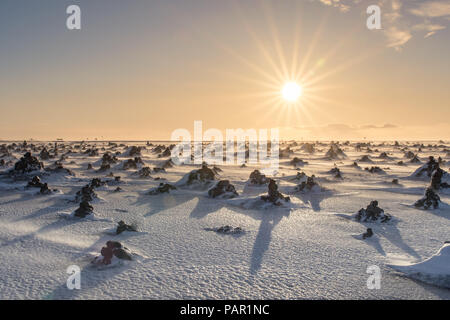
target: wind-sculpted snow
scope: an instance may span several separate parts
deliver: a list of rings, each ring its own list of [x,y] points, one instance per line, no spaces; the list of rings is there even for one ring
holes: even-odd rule
[[[413,264],[403,265],[391,265],[391,267],[403,273],[407,276],[430,284],[450,289],[450,243],[446,243],[440,248],[438,252],[429,258],[421,262]]]
[[[437,276],[424,275],[438,269],[437,263],[420,270],[413,266],[437,259],[433,255],[447,238],[450,227],[450,201],[448,189],[440,187],[447,175],[428,176],[428,164],[425,177],[410,179],[411,175],[432,156],[445,173],[449,169],[448,143],[386,142],[282,142],[280,148],[284,153],[278,169],[267,174],[263,165],[191,164],[175,165],[167,156],[172,144],[165,142],[65,142],[52,143],[32,141],[27,144],[7,142],[0,145],[0,158],[6,161],[0,168],[0,299],[367,299],[450,299],[450,292],[442,272]],[[133,260],[123,260],[113,256],[110,264],[93,264],[108,241],[119,242],[130,251]],[[385,223],[379,223],[380,214],[375,222],[355,221],[355,213],[377,199],[380,207],[393,218]],[[437,186],[440,177],[438,209],[418,210],[414,205],[428,187]],[[81,290],[67,290],[67,268],[73,264],[81,268]],[[367,268],[374,265],[381,269],[381,289],[372,291],[367,288]],[[406,261],[409,268],[403,270],[406,278],[387,264],[399,260]],[[12,172],[14,165],[29,152],[24,168],[32,168],[30,172]],[[404,155],[409,150],[423,163],[411,163]],[[384,174],[369,173],[364,167],[380,167]],[[48,190],[59,190],[50,194],[39,194],[46,183]],[[371,164],[359,161],[369,153]],[[444,272],[448,263],[438,265]],[[130,166],[123,170],[123,166],[129,159]],[[81,206],[81,217],[74,215]]]

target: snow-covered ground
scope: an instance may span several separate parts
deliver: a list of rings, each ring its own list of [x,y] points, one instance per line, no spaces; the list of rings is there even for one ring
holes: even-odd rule
[[[30,179],[14,181],[4,174],[0,179],[0,299],[317,299],[450,299],[450,290],[441,284],[449,283],[450,269],[448,257],[432,263],[429,272],[439,272],[438,282],[433,282],[397,265],[416,265],[434,256],[450,238],[450,191],[440,192],[442,205],[439,209],[420,210],[411,205],[423,195],[430,178],[414,179],[409,176],[432,155],[447,160],[440,167],[448,172],[450,144],[439,142],[426,143],[419,152],[416,143],[372,143],[370,147],[374,152],[368,153],[366,147],[357,151],[355,143],[340,146],[347,158],[339,160],[327,159],[325,155],[330,147],[329,143],[315,144],[315,153],[307,153],[300,142],[290,146],[294,153],[280,161],[280,171],[274,178],[279,186],[279,191],[291,197],[291,203],[287,206],[262,208],[242,205],[243,200],[267,193],[267,186],[255,187],[247,184],[250,173],[256,168],[250,165],[245,167],[220,165],[219,179],[228,179],[235,187],[240,197],[232,199],[209,198],[206,190],[179,188],[169,194],[149,195],[149,191],[161,182],[174,184],[190,171],[201,167],[192,165],[175,166],[141,179],[134,169],[123,171],[121,161],[132,158],[127,155],[125,146],[113,146],[100,142],[87,144],[86,149],[97,146],[99,156],[90,157],[74,147],[80,143],[62,143],[73,150],[61,164],[74,172],[74,176],[61,173],[41,174],[41,180],[61,192],[50,195],[36,195],[37,189],[23,189]],[[100,198],[91,203],[94,208],[94,219],[72,218],[68,215],[80,205],[72,201],[76,192],[93,179],[114,180],[106,175],[111,171],[123,181],[94,189]],[[135,254],[135,259],[104,269],[95,268],[91,262],[108,240],[119,241]],[[324,191],[294,192],[296,168],[288,162],[295,156],[307,162],[299,168],[309,176],[313,174]],[[378,200],[380,207],[393,218],[386,223],[359,223],[350,218],[373,200]],[[67,290],[67,267],[77,264],[81,269],[81,290]],[[381,268],[381,288],[372,290],[367,288],[367,268],[373,264]],[[148,145],[141,156],[146,167],[160,167],[169,157],[159,157]],[[98,172],[102,154],[107,151],[120,151],[119,162],[104,172]],[[18,142],[0,171],[6,173],[25,152]],[[115,236],[113,231],[120,220],[137,225],[139,232],[126,232]],[[210,230],[227,224],[244,230],[243,234],[221,234]],[[417,154],[423,163],[411,163],[404,156],[405,147]],[[362,241],[360,236],[370,226],[375,236]],[[385,173],[369,173],[364,167],[380,166]],[[342,179],[336,178],[329,171],[336,165],[341,171]],[[358,162],[363,155],[369,155],[373,163]],[[34,142],[37,148],[33,155],[38,156],[42,143]],[[419,272],[428,272],[427,263],[422,263]],[[139,145],[145,147],[145,143],[125,142],[126,146]],[[58,158],[43,161],[47,168]],[[378,158],[382,152],[388,152],[389,158]],[[93,170],[87,170],[88,163],[93,164]],[[113,192],[118,185],[123,191]],[[360,168],[351,165],[357,160]],[[401,159],[405,165],[397,165]],[[166,180],[154,180],[155,176]]]

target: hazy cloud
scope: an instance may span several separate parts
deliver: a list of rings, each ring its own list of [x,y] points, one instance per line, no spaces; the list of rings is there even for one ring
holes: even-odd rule
[[[383,31],[386,37],[386,45],[397,50],[401,48],[417,34],[424,33],[423,37],[427,38],[439,31],[445,29],[450,19],[450,0],[436,0],[432,1],[418,0],[401,1],[399,0],[319,0],[322,4],[335,7],[345,12],[352,8],[357,7],[364,10],[370,5],[376,4],[380,6],[382,14],[382,25]]]

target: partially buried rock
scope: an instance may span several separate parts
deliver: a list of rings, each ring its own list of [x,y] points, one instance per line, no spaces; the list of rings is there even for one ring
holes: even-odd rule
[[[438,166],[437,167],[433,172],[431,176],[431,188],[438,191],[438,190],[443,189],[450,188],[450,186],[448,182],[444,182],[443,180],[444,174],[447,178],[448,181],[448,174]]]
[[[240,227],[233,227],[229,225],[225,225],[227,226],[223,226],[216,228],[207,228],[204,230],[210,231],[214,231],[221,234],[240,234],[244,232],[244,230]]]
[[[208,195],[213,198],[219,197],[226,198],[232,198],[238,196],[238,194],[236,191],[234,186],[227,180],[222,180],[217,183],[215,187],[214,187],[208,191]]]
[[[118,225],[116,230],[116,234],[118,235],[125,231],[136,232],[137,230],[137,228],[136,227],[132,225],[128,225],[123,221],[122,220],[118,222]]]
[[[79,206],[79,208],[75,210],[74,216],[78,217],[83,218],[89,215],[93,214],[93,206],[89,204],[90,203],[86,201],[82,201]]]
[[[430,187],[426,189],[424,197],[418,200],[414,205],[415,207],[420,208],[426,209],[426,210],[432,207],[432,208],[436,209],[439,207],[440,199],[439,195],[431,188]]]
[[[278,190],[278,187],[274,179],[269,179],[268,191],[268,195],[266,196],[261,196],[261,199],[267,202],[271,202],[275,205],[281,205],[281,201],[288,202],[290,201],[290,198],[281,194]]]
[[[392,219],[391,215],[384,213],[384,210],[378,207],[378,201],[375,200],[370,202],[366,209],[363,208],[359,210],[355,217],[356,222],[357,221],[366,222],[379,222],[384,223]]]
[[[22,173],[28,173],[33,171],[37,171],[43,169],[44,167],[43,163],[39,161],[36,157],[32,156],[30,152],[28,152],[15,164],[14,169],[14,171]]]
[[[375,173],[376,174],[385,173],[385,171],[379,167],[377,166],[373,166],[370,168],[365,168],[365,170],[373,174]]]
[[[268,183],[270,179],[268,178],[258,170],[254,170],[250,175],[250,182],[251,184],[262,185]]]
[[[44,147],[41,151],[39,156],[41,156],[39,157],[43,160],[48,160],[50,157],[50,155],[46,148]]]
[[[151,171],[150,167],[143,167],[142,169],[138,171],[138,173],[139,177],[144,178],[150,177],[151,173]]]
[[[201,169],[192,171],[188,176],[187,185],[189,185],[197,181],[204,182],[211,181],[215,180],[215,173],[209,168],[208,168],[206,164],[203,164]]]
[[[36,188],[40,188],[44,185],[43,184],[41,181],[39,176],[35,176],[31,179],[32,180],[28,182],[27,187]]]
[[[57,191],[55,190],[50,190],[47,183],[44,183],[41,187],[39,193],[39,194],[43,195],[47,195],[52,194],[53,191]]]
[[[307,177],[306,181],[302,181],[301,184],[295,187],[295,191],[303,192],[304,191],[319,191],[322,189],[319,185],[314,179],[315,179],[315,176],[313,174],[311,177]]]
[[[170,193],[170,190],[176,190],[176,187],[167,183],[160,183],[160,184],[157,188],[150,191],[149,194],[152,195],[156,195],[164,193]]]
[[[364,239],[369,238],[373,236],[373,232],[371,228],[367,228],[366,234],[365,232],[362,236],[363,238]]]
[[[305,166],[303,165],[308,164],[308,162],[304,161],[301,159],[297,157],[295,157],[290,161],[291,162],[289,163],[295,167],[300,166]]]
[[[76,201],[86,202],[91,201],[95,198],[97,198],[97,195],[94,190],[94,187],[89,184],[86,184],[81,190],[76,193]]]
[[[119,259],[126,260],[132,260],[132,256],[130,251],[119,242],[115,241],[107,241],[106,246],[101,249],[101,257],[96,258],[93,262],[97,264],[99,264],[108,265],[112,263],[112,258],[115,257]]]

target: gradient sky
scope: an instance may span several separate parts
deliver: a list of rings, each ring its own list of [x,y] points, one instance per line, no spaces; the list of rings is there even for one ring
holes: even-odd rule
[[[450,20],[450,1],[388,0],[240,0],[88,0],[84,1],[46,0],[1,0],[0,5],[0,140],[15,139],[156,139],[169,140],[172,130],[183,127],[193,132],[193,120],[202,120],[204,128],[280,128],[282,137],[288,139],[355,139],[365,137],[373,139],[450,139],[450,34],[448,27]],[[284,83],[291,80],[298,75],[305,92],[299,103],[294,105],[283,102],[280,92]],[[383,30],[370,31],[366,27],[367,5],[381,4]],[[66,29],[66,7],[72,4],[80,5],[82,13],[82,30],[70,31]]]

